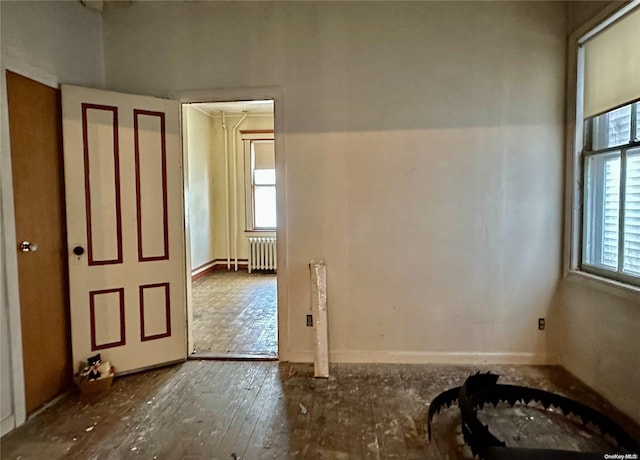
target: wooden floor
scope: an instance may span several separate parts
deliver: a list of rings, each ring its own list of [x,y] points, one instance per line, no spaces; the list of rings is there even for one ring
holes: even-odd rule
[[[237,271],[215,271],[195,281],[192,288],[193,296],[193,331],[195,354],[200,355],[216,354],[257,355],[277,357],[277,318],[276,295],[276,274],[247,273],[245,270]]]
[[[638,426],[609,407],[602,399],[560,368],[523,366],[346,365],[332,365],[330,379],[314,379],[312,366],[304,364],[293,365],[271,362],[191,361],[182,364],[116,379],[110,393],[93,400],[69,395],[1,439],[2,459],[272,459],[466,459],[471,457],[461,438],[457,406],[439,414],[435,420],[433,441],[428,444],[425,434],[425,416],[430,400],[440,392],[461,383],[474,370],[490,370],[502,374],[501,382],[533,386],[561,393],[582,401],[606,413],[638,436]],[[485,408],[483,416],[491,421],[494,432],[511,446],[523,446],[574,449],[592,449],[608,445],[598,434],[555,414],[517,406],[513,408]]]

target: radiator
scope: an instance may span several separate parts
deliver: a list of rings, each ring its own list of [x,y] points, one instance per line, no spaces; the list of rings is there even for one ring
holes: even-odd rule
[[[248,272],[250,273],[254,270],[271,270],[276,271],[277,266],[276,245],[276,237],[249,237],[249,251]]]

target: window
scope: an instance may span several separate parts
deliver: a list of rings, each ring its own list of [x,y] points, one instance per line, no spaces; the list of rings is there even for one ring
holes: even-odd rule
[[[245,146],[245,179],[246,207],[246,231],[274,231],[276,227],[276,183],[275,160],[275,147],[272,133],[249,133],[243,133],[243,139]]]
[[[276,185],[274,143],[273,141],[251,141],[251,163],[253,198],[253,228],[260,229],[275,229],[276,225]]]
[[[581,122],[576,123],[578,133],[582,133],[582,141],[579,147],[582,177],[580,193],[582,197],[580,244],[579,258],[574,268],[640,287],[640,81],[635,63],[640,62],[640,53],[636,44],[640,41],[640,8],[634,3],[614,14],[611,19],[579,39],[578,62],[578,109],[584,113],[576,113]]]
[[[615,278],[638,284],[640,277],[640,139],[637,122],[639,103],[634,103],[585,120],[584,167],[583,251],[582,256],[582,265],[585,270],[601,274],[612,272],[616,274]]]

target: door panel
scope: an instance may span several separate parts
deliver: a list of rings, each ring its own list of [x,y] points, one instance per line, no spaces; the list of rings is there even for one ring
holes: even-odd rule
[[[178,102],[64,85],[62,89],[63,122],[68,231],[72,342],[74,364],[98,352],[115,366],[117,372],[128,372],[186,358],[185,257],[184,246],[182,162]]]
[[[16,251],[20,242],[29,241],[38,245],[37,251],[18,252],[18,272],[22,331],[26,410],[30,413],[71,385],[71,357],[64,205],[62,154],[62,137],[60,117],[60,91],[11,72],[6,73],[16,228]]]

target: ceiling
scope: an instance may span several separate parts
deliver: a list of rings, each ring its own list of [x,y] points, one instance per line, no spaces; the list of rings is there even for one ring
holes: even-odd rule
[[[273,114],[274,110],[274,102],[271,100],[259,100],[255,101],[220,102],[202,103],[197,103],[189,104],[214,115],[221,113],[219,112],[232,113],[236,113],[247,112],[253,114]]]

